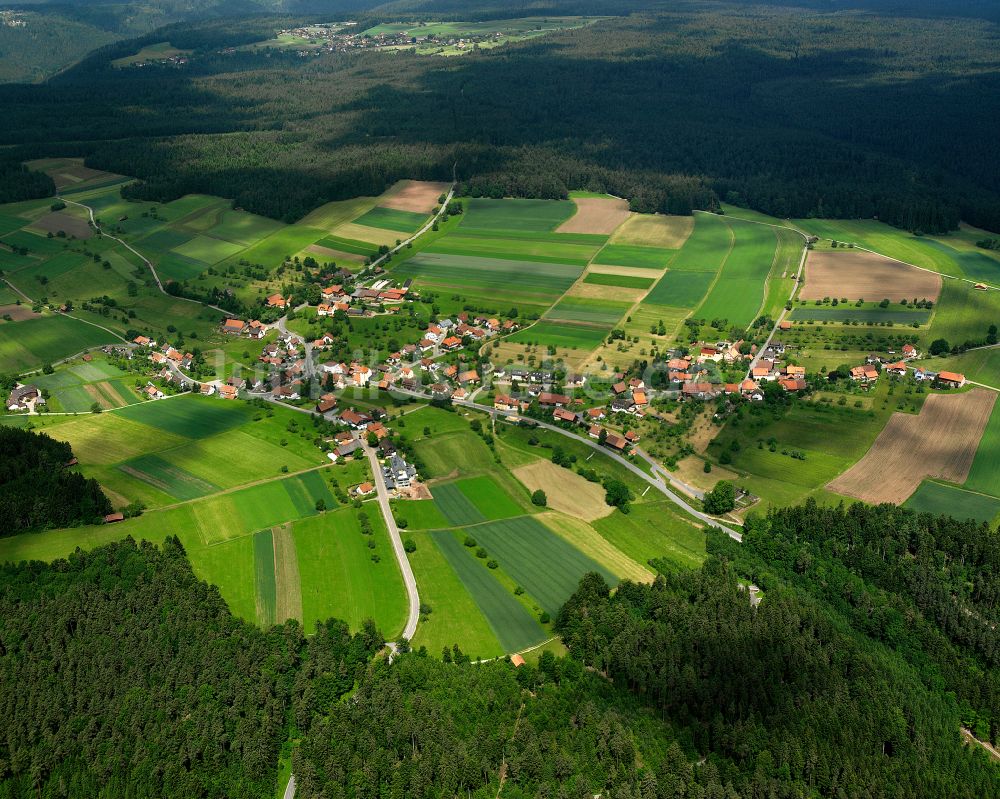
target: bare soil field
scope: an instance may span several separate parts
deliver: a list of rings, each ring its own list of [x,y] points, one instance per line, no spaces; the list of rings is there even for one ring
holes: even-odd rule
[[[965,393],[949,395],[933,395],[927,398],[919,415],[895,413],[877,438],[869,451],[860,461],[827,485],[829,490],[875,504],[885,502],[901,504],[911,495],[925,478],[936,478],[959,484],[966,480],[982,435],[991,414],[996,397],[993,392],[977,388]]]
[[[95,384],[87,384],[83,386],[86,393],[103,409],[108,409],[114,407],[110,401],[101,394]]]
[[[609,515],[614,509],[605,503],[605,491],[602,485],[590,482],[574,472],[548,461],[543,460],[514,469],[513,473],[531,492],[540,489],[546,493],[548,507],[585,521],[591,521]]]
[[[657,279],[661,274],[652,269],[644,267],[637,267],[597,264],[592,264],[588,267],[587,274],[600,274],[638,277],[648,279]]]
[[[31,228],[47,233],[50,232],[55,234],[62,230],[66,235],[81,239],[90,239],[94,234],[86,219],[63,212],[51,212],[32,223]]]
[[[578,282],[567,292],[566,296],[573,297],[613,300],[634,303],[642,299],[647,294],[647,289],[639,289],[591,284]]]
[[[629,218],[630,214],[627,200],[611,198],[575,198],[573,201],[577,207],[576,213],[569,219],[558,227],[555,232],[560,233],[578,233],[607,235],[612,233]]]
[[[405,180],[397,183],[388,190],[379,201],[378,205],[388,208],[419,213],[430,213],[437,204],[438,197],[449,192],[450,184],[443,182],[436,182]]]
[[[34,313],[29,305],[18,305],[17,304],[0,306],[0,318],[9,315],[12,321],[22,321],[40,316]]]
[[[694,228],[694,217],[634,214],[623,224],[618,229],[611,238],[611,243],[618,244],[661,247],[671,249],[680,249]]]
[[[365,259],[363,256],[351,253],[347,253],[320,245],[314,244],[306,248],[305,252],[309,254],[316,255],[337,262],[343,261],[355,263],[363,263]]]
[[[301,623],[303,616],[302,607],[301,584],[295,544],[290,523],[272,528],[272,534],[276,591],[276,604],[275,621],[280,624],[289,619],[298,619]]]
[[[936,301],[941,291],[942,279],[940,275],[922,270],[877,254],[854,249],[837,251],[810,251],[805,266],[805,281],[799,295],[801,299],[812,300],[833,297],[855,300],[863,299],[876,302],[886,299],[896,302],[905,299],[928,299]]]

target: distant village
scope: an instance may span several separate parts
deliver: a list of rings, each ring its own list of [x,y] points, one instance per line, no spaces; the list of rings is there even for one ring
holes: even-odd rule
[[[348,22],[290,28],[278,32],[277,37],[291,37],[308,41],[310,47],[300,47],[298,54],[304,57],[327,52],[351,52],[363,50],[404,47],[431,44],[453,47],[459,50],[472,49],[478,44],[500,40],[505,35],[500,31],[465,35],[437,36],[433,33],[421,32],[421,23],[414,23],[411,30],[387,33],[370,34],[358,32],[346,32],[356,23]]]

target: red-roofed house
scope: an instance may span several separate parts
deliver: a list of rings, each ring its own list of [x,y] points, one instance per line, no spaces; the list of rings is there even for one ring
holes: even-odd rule
[[[289,300],[276,293],[276,294],[267,297],[266,302],[269,307],[285,308],[288,304]]]
[[[937,382],[949,388],[959,388],[965,385],[966,381],[964,374],[945,371],[941,371],[938,375]]]

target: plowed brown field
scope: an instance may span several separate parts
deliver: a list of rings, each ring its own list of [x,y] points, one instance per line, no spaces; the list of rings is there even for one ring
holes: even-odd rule
[[[832,297],[878,302],[885,298],[895,302],[905,299],[927,299],[936,301],[941,291],[942,279],[940,275],[919,269],[881,255],[855,249],[838,251],[810,251],[805,267],[805,281],[799,295],[801,299],[810,300]]]
[[[626,200],[611,198],[575,198],[573,201],[577,207],[576,213],[555,230],[559,233],[577,233],[609,235],[629,218],[629,206]]]
[[[978,388],[966,393],[949,395],[933,395],[927,398],[919,415],[897,413],[893,415],[868,452],[860,461],[827,485],[831,491],[850,496],[875,504],[886,502],[901,504],[911,495],[925,478],[937,478],[959,484],[966,480],[982,435],[991,413],[996,397],[994,392]]]

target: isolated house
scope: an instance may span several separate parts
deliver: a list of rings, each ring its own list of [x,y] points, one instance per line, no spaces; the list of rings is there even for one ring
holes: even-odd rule
[[[8,409],[13,411],[20,410],[28,410],[33,403],[44,403],[45,401],[37,387],[32,385],[18,385],[12,390],[8,400]]]

